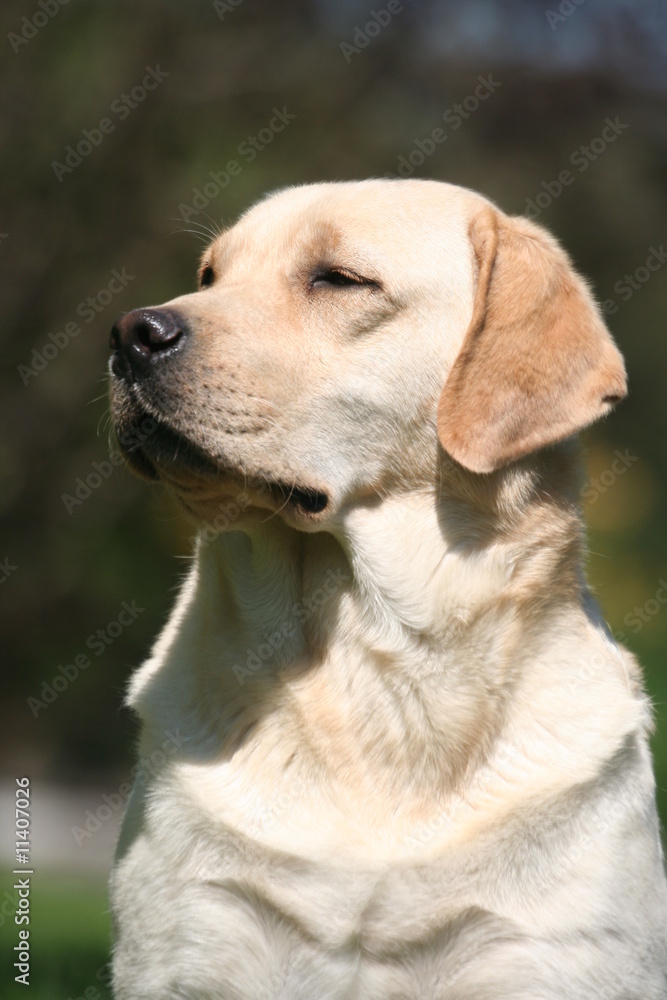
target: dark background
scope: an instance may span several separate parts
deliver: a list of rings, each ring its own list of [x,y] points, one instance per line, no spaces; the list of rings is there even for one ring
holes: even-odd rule
[[[102,794],[115,795],[132,766],[133,721],[121,705],[124,686],[167,615],[192,545],[191,529],[161,493],[107,462],[109,446],[105,375],[109,329],[119,312],[193,290],[202,228],[228,223],[266,191],[288,184],[409,173],[477,188],[510,213],[535,215],[560,238],[608,311],[608,322],[627,360],[631,395],[611,418],[585,434],[591,483],[586,506],[591,532],[590,577],[611,626],[640,657],[656,710],[655,756],[662,816],[667,818],[667,679],[662,655],[667,635],[667,569],[664,303],[667,267],[659,266],[667,233],[667,11],[659,0],[417,2],[358,3],[329,0],[148,2],[34,2],[3,4],[0,161],[4,184],[0,223],[4,380],[0,403],[0,507],[5,517],[0,572],[5,691],[0,728],[5,804],[13,804],[15,776],[30,775],[38,798],[62,804],[44,816],[33,862],[50,857],[46,840],[76,825],[87,801],[94,812]],[[110,858],[81,866],[71,837],[72,856],[56,855],[35,874],[34,996],[106,995],[101,981],[108,933],[103,882]],[[145,610],[99,655],[86,642],[117,619],[123,600]],[[251,159],[249,136],[264,136],[277,107],[296,117]],[[223,189],[203,194],[204,186],[233,159],[241,168]],[[12,869],[13,816],[3,817],[1,855]],[[166,77],[151,91],[131,92],[157,66]],[[84,129],[98,141],[78,161],[66,150],[85,140]],[[4,963],[16,939],[14,923],[2,921]],[[475,107],[470,95],[490,75],[494,90]],[[125,288],[108,291],[114,270],[124,276]],[[439,144],[430,138],[438,127],[447,135]],[[0,970],[11,985],[11,959]],[[91,663],[77,675],[76,656]]]

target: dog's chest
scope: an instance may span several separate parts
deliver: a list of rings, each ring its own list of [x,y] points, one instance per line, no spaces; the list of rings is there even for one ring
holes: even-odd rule
[[[538,816],[531,815],[530,828],[543,847],[536,853],[517,827],[491,835],[468,836],[456,843],[433,821],[422,828],[412,856],[400,837],[403,853],[391,855],[388,836],[371,838],[368,823],[352,824],[350,812],[343,816],[349,839],[337,841],[341,827],[333,819],[338,811],[311,792],[289,797],[283,788],[253,790],[247,771],[221,789],[220,775],[200,768],[210,779],[162,782],[159,795],[139,787],[126,817],[126,828],[113,878],[113,904],[117,927],[114,969],[117,1000],[397,1000],[487,1000],[504,995],[516,1000],[554,1000],[566,995],[576,1000],[597,996],[592,984],[607,975],[609,1000],[631,995],[623,984],[638,973],[627,951],[582,936],[570,964],[567,989],[560,977],[561,932],[554,934],[554,925],[571,930],[572,898],[578,899],[573,925],[597,926],[596,888],[577,893],[563,864],[564,840],[538,830]],[[608,844],[598,836],[586,863],[609,868]],[[642,997],[663,1000],[663,993],[646,987]],[[258,797],[266,812],[256,813]]]
[[[455,885],[445,889],[442,874],[412,866],[401,867],[322,864],[263,849],[231,834],[212,838],[200,830],[189,838],[182,827],[177,831],[183,853],[176,860],[146,832],[140,834],[116,869],[114,893],[116,905],[125,909],[118,939],[116,976],[123,983],[123,953],[128,955],[128,989],[118,997],[186,997],[201,1000],[264,1000],[273,997],[294,1000],[370,1000],[381,996],[417,1000],[450,996],[445,986],[469,964],[476,968],[486,951],[490,961],[506,929],[504,921],[471,904],[469,890],[457,895]],[[136,994],[138,968],[153,992]]]
[[[186,803],[176,788],[152,803],[137,802],[137,816],[127,815],[139,831],[115,869],[113,894],[116,911],[122,911],[115,972],[119,983],[123,980],[123,954],[128,955],[128,991],[117,995],[135,998],[129,984],[138,967],[146,970],[146,979],[163,985],[146,997],[195,997],[199,1000],[257,1000],[271,997],[361,1000],[389,996],[419,999],[449,995],[437,985],[451,980],[451,970],[467,963],[471,941],[476,941],[476,955],[495,950],[505,922],[482,912],[475,873],[462,867],[461,856],[440,866],[402,860],[399,864],[374,856],[372,841],[346,859],[327,849],[319,858],[299,856],[297,830],[299,823],[309,823],[305,835],[312,845],[318,843],[317,808],[305,809],[299,798],[289,801],[277,792],[263,822],[262,840],[232,827],[233,809],[216,824],[210,823],[197,798]],[[331,844],[336,834],[320,811],[319,845]],[[294,832],[293,852],[286,849],[290,830]],[[280,830],[280,848],[268,842]]]

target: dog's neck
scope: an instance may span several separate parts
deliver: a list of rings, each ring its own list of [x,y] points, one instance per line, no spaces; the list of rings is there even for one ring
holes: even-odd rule
[[[485,757],[502,728],[506,698],[521,678],[522,664],[535,659],[536,634],[543,648],[560,610],[581,605],[580,528],[576,510],[550,498],[537,502],[534,475],[515,478],[484,487],[484,497],[465,488],[443,495],[417,491],[349,509],[330,531],[301,532],[269,516],[200,545],[194,570],[180,598],[180,608],[135,682],[130,701],[144,714],[144,706],[159,705],[163,714],[153,722],[162,730],[190,721],[197,748],[230,757],[254,734],[270,731],[289,757],[291,743],[284,733],[299,733],[293,745],[309,745],[315,759],[376,783],[383,773],[390,786],[451,788]]]

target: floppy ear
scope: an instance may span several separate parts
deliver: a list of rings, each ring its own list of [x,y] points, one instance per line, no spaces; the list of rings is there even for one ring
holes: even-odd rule
[[[470,237],[478,267],[478,280],[472,320],[440,398],[437,417],[438,435],[442,446],[456,461],[474,472],[487,473],[543,447],[567,437],[609,412],[613,404],[627,395],[624,363],[586,286],[556,241],[526,219],[510,218],[490,207],[482,209],[470,224]]]

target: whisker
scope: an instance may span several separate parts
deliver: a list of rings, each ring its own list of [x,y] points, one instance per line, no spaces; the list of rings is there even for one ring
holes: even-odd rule
[[[107,398],[107,394],[106,392],[88,401],[86,405],[92,405],[98,402]]]
[[[197,219],[192,219],[189,225],[199,226],[200,231],[208,236],[212,240],[216,240],[220,234],[220,230],[216,226],[215,220],[211,219],[212,226]]]
[[[297,483],[293,481],[289,492],[282,505],[274,511],[270,513],[268,517],[264,519],[264,523],[266,523],[281,512],[288,504],[292,496]],[[263,477],[270,489],[270,482],[266,476]]]
[[[171,232],[166,235],[169,237],[178,234],[183,234],[187,233],[192,235],[206,245],[210,242],[203,234],[195,230],[189,229],[178,229]]]
[[[208,220],[210,221],[211,225],[208,229],[212,234],[213,239],[216,239],[224,232],[225,228],[221,221],[217,222],[207,213],[203,213]]]
[[[99,438],[106,428],[107,423],[110,423],[111,418],[110,414],[107,412],[103,413],[98,421],[96,431],[96,436]]]
[[[212,226],[199,220],[188,220],[187,227],[198,227],[196,228],[185,228],[185,226],[175,231],[178,232],[188,232],[202,236],[205,235],[208,241],[215,239],[220,235],[220,231],[214,220],[211,220]],[[172,219],[172,221],[178,222],[178,219]]]

